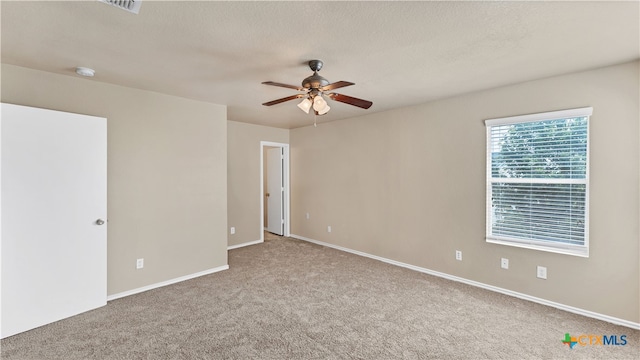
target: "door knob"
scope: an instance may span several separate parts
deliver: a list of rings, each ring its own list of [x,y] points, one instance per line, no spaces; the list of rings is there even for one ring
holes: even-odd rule
[[[270,195],[267,191],[266,196],[267,197],[271,196]]]
[[[105,222],[105,220],[101,219],[97,219],[95,223],[98,225],[103,225]]]

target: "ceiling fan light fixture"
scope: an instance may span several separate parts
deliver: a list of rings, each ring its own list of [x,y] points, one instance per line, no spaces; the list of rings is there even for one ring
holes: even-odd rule
[[[304,99],[304,100],[297,105],[301,110],[308,114],[310,109],[312,105],[312,101],[307,98]]]
[[[262,84],[293,89],[304,92],[304,94],[294,95],[263,103],[264,106],[271,106],[295,99],[304,98],[297,106],[306,113],[308,114],[312,106],[315,114],[320,115],[326,114],[331,109],[322,95],[324,92],[328,97],[334,101],[340,102],[365,109],[369,109],[373,103],[369,101],[331,92],[335,89],[342,88],[348,86],[355,85],[354,83],[346,81],[341,81],[330,83],[327,79],[317,74],[324,64],[319,60],[310,60],[309,67],[315,73],[303,80],[302,87],[270,81],[263,82]]]

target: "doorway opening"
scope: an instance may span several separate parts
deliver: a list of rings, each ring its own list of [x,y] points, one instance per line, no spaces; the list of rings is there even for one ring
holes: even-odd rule
[[[264,230],[279,235],[286,236],[290,235],[290,207],[289,168],[289,144],[261,141],[260,152],[260,207],[261,211],[260,224],[261,224],[260,231],[263,242],[264,240]]]

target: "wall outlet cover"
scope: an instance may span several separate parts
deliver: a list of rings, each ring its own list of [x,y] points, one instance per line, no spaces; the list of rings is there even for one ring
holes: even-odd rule
[[[537,266],[537,277],[541,279],[547,279],[547,268],[543,266]]]

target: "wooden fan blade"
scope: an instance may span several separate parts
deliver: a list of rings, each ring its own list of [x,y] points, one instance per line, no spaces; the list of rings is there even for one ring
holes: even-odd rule
[[[283,87],[297,90],[301,91],[305,91],[306,89],[302,87],[298,86],[291,85],[280,83],[269,81],[265,81],[267,82],[262,82],[262,84],[274,86]]]
[[[348,104],[359,107],[364,109],[368,109],[372,106],[372,102],[370,101],[365,100],[352,97],[340,94],[334,93],[330,93],[326,95],[332,99],[336,101],[342,102]]]
[[[262,105],[266,106],[270,106],[284,102],[296,99],[301,98],[306,96],[306,94],[296,94],[298,95],[294,95],[279,99],[264,103]]]
[[[337,81],[339,82],[332,83],[325,86],[319,88],[320,91],[328,91],[348,86],[355,85],[355,83],[344,81]]]

